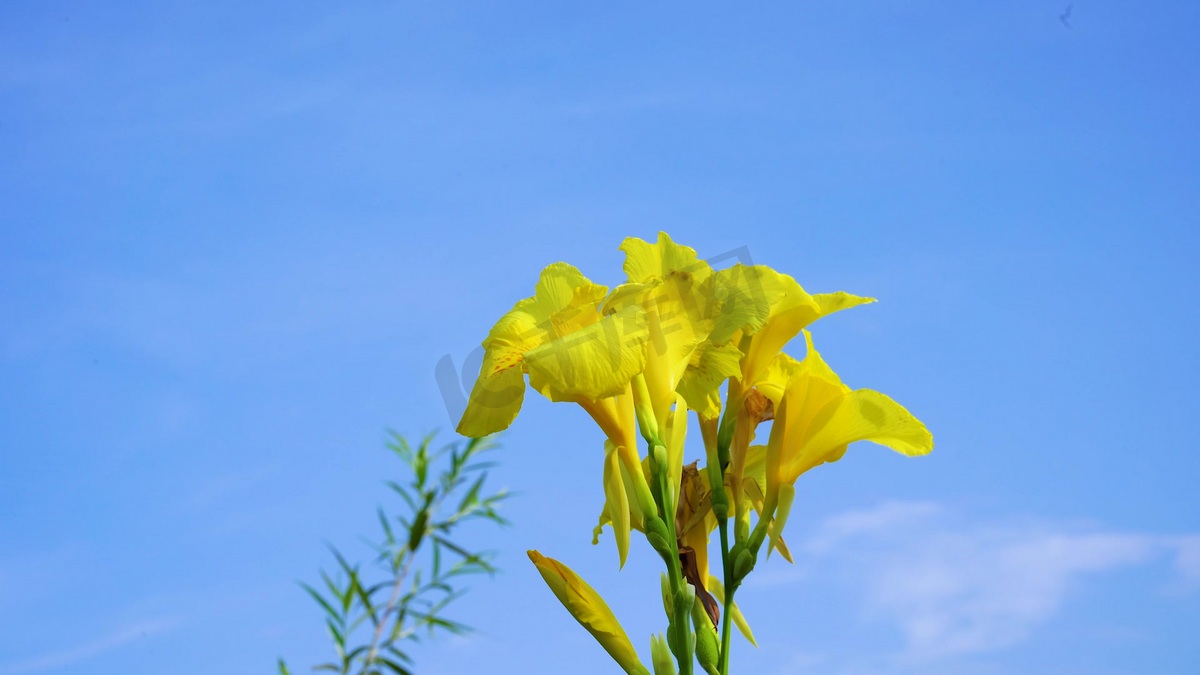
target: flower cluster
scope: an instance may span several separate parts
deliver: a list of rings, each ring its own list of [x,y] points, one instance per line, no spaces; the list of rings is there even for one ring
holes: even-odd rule
[[[610,525],[623,567],[633,531],[640,531],[665,562],[663,590],[669,624],[666,636],[652,639],[654,673],[691,673],[696,661],[708,673],[728,674],[730,621],[721,622],[722,609],[753,643],[753,636],[733,601],[734,592],[755,566],[763,544],[791,560],[781,535],[791,507],[797,477],[820,464],[840,460],[850,443],[866,439],[910,456],[930,452],[933,436],[907,409],[879,392],[847,387],[816,351],[808,326],[822,317],[875,300],[842,292],[810,295],[791,277],[764,266],[737,265],[717,271],[662,232],[654,244],[633,237],[624,241],[626,282],[612,289],[593,283],[571,265],[556,262],[543,270],[532,297],[520,301],[497,322],[483,342],[486,356],[457,431],[478,438],[507,428],[521,410],[526,384],[553,401],[579,404],[604,434],[603,507],[596,535]],[[628,673],[648,673],[611,611],[592,589],[562,564],[531,550],[530,557],[560,600]],[[688,411],[698,418],[707,466],[683,465]],[[721,550],[720,577],[710,574],[709,544],[712,533],[719,532]],[[781,350],[801,333],[807,350],[800,361]],[[755,444],[757,426],[772,420],[767,444]]]

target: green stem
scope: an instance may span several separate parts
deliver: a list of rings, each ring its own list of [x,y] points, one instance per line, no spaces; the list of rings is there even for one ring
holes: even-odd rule
[[[723,675],[728,675],[729,671],[732,620],[731,615],[735,586],[731,583],[733,574],[728,542],[728,520],[719,520],[723,572],[725,591],[724,596],[723,611],[721,617],[721,640],[719,672]]]
[[[736,423],[736,414],[732,414],[732,404],[723,411],[718,430],[716,448],[707,448],[710,475],[714,505],[714,514],[717,518],[720,535],[722,571],[725,594],[721,619],[721,639],[719,669],[720,675],[728,675],[729,669],[731,637],[731,612],[733,595],[735,588],[733,577],[733,563],[729,542],[728,529],[729,505],[724,496],[725,471],[730,460],[729,451]],[[723,513],[717,513],[716,504],[717,495],[721,495],[720,500],[724,505],[722,509]],[[729,398],[731,403],[735,397],[732,390],[733,384],[731,380]]]
[[[679,675],[693,675],[693,654],[688,647],[691,637],[690,608],[678,607],[675,601],[684,591],[684,580],[679,556],[678,543],[675,525],[675,504],[667,482],[668,467],[656,458],[655,446],[664,447],[656,437],[651,437],[648,441],[654,485],[652,492],[668,533],[666,544],[668,550],[664,555],[672,596],[672,604],[669,619],[678,634],[676,657],[679,668]]]

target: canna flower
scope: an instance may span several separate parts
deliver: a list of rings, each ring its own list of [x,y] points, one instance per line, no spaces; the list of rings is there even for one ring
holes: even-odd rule
[[[866,440],[888,447],[906,456],[925,455],[933,449],[933,439],[927,428],[905,408],[884,394],[868,389],[852,390],[842,382],[816,351],[808,331],[803,332],[809,350],[804,360],[798,363],[784,354],[777,357],[776,371],[790,375],[781,393],[766,451],[765,472],[766,493],[762,513],[766,519],[775,514],[770,533],[773,545],[780,535],[787,518],[794,492],[793,484],[800,475],[823,463],[836,461],[842,457],[851,443]]]
[[[720,317],[712,335],[713,344],[737,342],[743,353],[740,366],[740,385],[744,392],[757,383],[774,358],[789,341],[817,319],[851,307],[874,302],[873,298],[860,297],[842,292],[810,295],[791,277],[764,266],[747,266],[739,264],[715,274],[713,294],[721,308]]]
[[[538,551],[532,550],[526,552],[554,594],[575,619],[593,636],[626,673],[640,675],[649,675],[649,671],[641,663],[627,635],[606,603],[595,590],[565,565],[555,560],[541,555]]]
[[[599,402],[624,393],[631,379],[645,367],[645,316],[636,307],[604,318],[598,309],[609,289],[593,283],[572,266],[556,262],[542,271],[533,296],[520,301],[496,323],[483,342],[485,353],[479,376],[473,388],[457,432],[470,437],[481,437],[507,428],[515,420],[523,401],[526,373],[532,387],[552,400],[579,402],[597,421],[613,442],[619,445],[631,440],[632,430],[622,428],[614,410],[608,410]]]
[[[676,392],[697,348],[708,338],[716,323],[712,315],[711,289],[713,273],[707,262],[699,259],[693,249],[677,244],[663,231],[654,245],[637,238],[627,238],[619,248],[626,253],[624,268],[628,282],[617,287],[603,306],[606,313],[639,306],[646,316],[648,345],[644,374],[649,406],[659,429],[667,424],[668,411],[676,401]]]
[[[726,418],[732,417],[733,425],[728,427],[722,421],[722,428],[731,430],[733,435],[722,439],[729,447],[727,482],[731,490],[739,542],[748,532],[749,512],[743,494],[746,456],[758,425],[773,417],[777,402],[756,389],[769,377],[771,365],[784,346],[803,329],[821,317],[874,300],[845,293],[810,295],[791,277],[764,266],[747,266],[739,264],[714,274],[712,294],[719,308],[716,325],[709,339],[713,349],[737,344],[740,354],[737,374],[732,378],[728,389]],[[715,440],[706,437],[710,464],[715,453]],[[718,405],[707,408],[710,429],[715,423],[710,420],[720,411]],[[705,425],[705,413],[701,412],[701,424]]]
[[[628,548],[629,526],[654,507],[652,494],[642,472],[636,448],[637,436],[630,383],[647,367],[647,315],[639,305],[629,305],[604,316],[599,309],[609,289],[593,283],[572,266],[557,262],[543,269],[533,296],[520,301],[495,324],[482,344],[486,353],[457,432],[478,438],[507,428],[518,414],[523,401],[526,374],[531,387],[553,401],[577,402],[593,419],[606,435],[605,474],[606,509],[615,525],[622,565]]]
[[[628,281],[616,288],[602,306],[602,313],[615,314],[637,310],[645,315],[645,366],[633,387],[634,402],[643,433],[666,451],[665,504],[670,510],[676,505],[682,468],[687,409],[692,401],[708,407],[722,382],[736,372],[741,353],[734,347],[701,349],[716,324],[711,296],[713,271],[691,248],[677,244],[663,231],[654,244],[635,238],[627,238],[619,248],[627,254],[623,265]],[[610,501],[621,492],[614,484],[606,488],[606,502],[597,531],[607,522],[612,522],[623,564],[627,533]],[[615,472],[610,472],[606,485],[615,478]],[[705,368],[694,367],[692,363],[703,364]]]

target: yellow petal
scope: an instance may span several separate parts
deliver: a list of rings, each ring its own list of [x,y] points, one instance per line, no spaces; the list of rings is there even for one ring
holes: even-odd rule
[[[678,495],[682,472],[684,451],[687,429],[687,406],[684,400],[677,395],[674,409],[670,411],[664,441],[666,445],[668,464],[667,484],[672,489],[671,504],[678,504]]]
[[[678,385],[677,390],[691,408],[703,419],[714,419],[720,415],[721,407],[719,388],[726,379],[739,374],[742,354],[733,344],[726,344],[718,347],[706,340],[692,354],[689,364]]]
[[[657,243],[652,244],[637,238],[627,238],[619,248],[626,253],[624,269],[630,282],[641,283],[664,279],[673,273],[689,275],[699,282],[704,282],[712,273],[708,262],[698,259],[695,249],[674,243],[666,232],[659,232]]]
[[[802,473],[822,463],[839,460],[850,443],[867,439],[907,455],[927,454],[932,448],[932,437],[926,427],[902,406],[881,393],[865,389],[851,391],[823,360],[813,344],[810,332],[804,331],[809,351],[787,386],[773,426],[766,457],[766,471],[768,502],[780,484],[790,484]]]
[[[788,295],[792,295],[792,305],[801,302],[807,295],[791,277],[781,274],[766,266],[749,266],[739,264],[714,273],[712,291],[713,301],[719,309],[711,339],[717,345],[728,343],[740,331],[751,335],[763,328],[773,313],[773,309],[780,305]],[[809,301],[816,307],[810,296]]]
[[[768,267],[735,265],[731,268],[715,273],[712,296],[721,310],[710,339],[717,344],[730,340],[739,332],[750,337],[742,364],[742,385],[748,388],[755,385],[785,344],[811,323],[823,316],[873,300],[840,292],[815,296],[809,295],[792,277],[777,272]]]
[[[516,417],[522,405],[525,386],[524,373],[520,367],[511,367],[488,374],[481,374],[472,389],[467,406],[457,428],[458,433],[468,437],[476,438],[485,436],[508,428]],[[484,371],[488,371],[489,359],[485,354]]]
[[[819,316],[824,317],[839,311],[857,306],[877,302],[874,298],[857,296],[840,291],[829,294],[817,294],[812,296],[819,306]]]
[[[785,482],[779,486],[778,504],[770,525],[770,547],[768,551],[768,557],[771,549],[776,549],[782,536],[782,532],[787,522],[794,499],[795,493],[794,485],[790,482]]]
[[[695,557],[698,574],[701,579],[708,578],[710,564],[708,547],[710,534],[702,521],[700,525],[687,531],[684,536],[684,544],[693,550]]]
[[[733,602],[730,612],[731,617],[740,632],[750,643],[756,647],[758,646],[747,621],[735,602]],[[718,602],[723,604],[725,593],[723,585],[720,580],[711,576],[708,579],[708,590]]]
[[[775,495],[780,484],[793,482],[798,474],[790,469],[804,452],[806,435],[813,429],[814,420],[825,411],[834,409],[849,390],[823,360],[813,344],[809,333],[805,330],[804,334],[808,345],[808,353],[794,370],[776,410],[766,455],[766,473],[768,501]]]
[[[674,400],[677,388],[697,348],[708,336],[714,324],[711,314],[711,270],[705,261],[698,259],[694,250],[676,244],[664,233],[660,233],[658,244],[651,244],[631,237],[621,245],[626,254],[625,268],[630,282],[619,286],[604,304],[603,310],[605,314],[637,303],[646,311],[649,336],[649,346],[644,374],[651,408],[659,425],[665,424],[667,412]]]
[[[612,525],[619,556],[619,564],[622,568],[627,558],[630,538],[630,528],[629,505],[625,489],[617,448],[610,442],[606,442],[603,481],[606,500],[605,513]]]
[[[524,361],[530,373],[530,385],[553,401],[570,401],[583,398],[596,400],[622,394],[630,382],[645,367],[647,334],[645,313],[639,306],[629,306],[586,327],[537,347],[524,355]]]
[[[484,345],[488,349],[492,342],[501,340],[524,353],[549,341],[593,324],[600,320],[599,304],[607,294],[607,287],[593,283],[571,265],[559,262],[547,266],[540,275],[533,296],[519,302],[493,329]]]
[[[607,287],[593,283],[574,267],[568,264],[559,262],[551,264],[544,269],[535,287],[535,296],[540,306],[545,308],[547,317],[569,306],[596,308],[607,293]]]
[[[628,637],[608,606],[596,591],[565,565],[534,550],[529,550],[528,555],[551,590],[573,617],[587,630],[628,674],[649,675],[649,671],[642,665]]]
[[[781,352],[774,357],[763,376],[753,385],[771,401],[775,409],[779,409],[783,394],[788,384],[799,371],[801,367],[801,363],[790,356]]]
[[[785,424],[789,434],[787,443],[794,447],[798,446],[801,436],[814,428],[813,421],[823,410],[841,400],[850,390],[823,359],[813,343],[811,333],[804,331],[808,352],[797,368],[787,386],[785,394],[790,400],[789,411]]]
[[[827,409],[813,421],[812,430],[803,442],[802,450],[784,467],[785,476],[798,475],[821,463],[839,460],[849,443],[859,441],[870,441],[890,448],[907,456],[925,455],[932,450],[933,438],[927,428],[905,408],[884,394],[869,389],[859,389],[848,394],[835,406]]]
[[[556,263],[544,268],[535,289],[535,295],[520,301],[495,324],[482,344],[485,354],[479,377],[474,385],[458,431],[467,436],[478,437],[506,429],[516,417],[523,402],[525,354],[555,339],[596,323],[601,317],[598,306],[607,291],[606,287],[593,284],[575,268],[564,263]]]
[[[743,481],[752,481],[757,489],[763,492],[766,490],[766,458],[767,448],[763,445],[754,445],[749,447],[747,452],[743,470]]]

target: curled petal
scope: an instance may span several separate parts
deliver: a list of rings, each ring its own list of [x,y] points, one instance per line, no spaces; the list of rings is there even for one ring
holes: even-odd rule
[[[606,500],[605,513],[612,525],[619,556],[620,566],[623,567],[627,558],[630,539],[630,519],[629,506],[617,448],[610,442],[606,442],[603,481]]]
[[[850,443],[861,441],[870,441],[892,449],[906,456],[917,456],[929,453],[933,446],[932,435],[923,423],[897,402],[883,394],[872,390],[860,389],[845,395],[837,405],[829,407],[813,421],[812,430],[803,443],[803,449],[783,468],[786,475],[798,475],[821,463],[835,461],[841,457]]]
[[[466,409],[457,427],[457,432],[470,438],[479,438],[508,428],[519,413],[523,400],[525,385],[524,372],[519,368],[510,368],[488,375],[481,375],[473,386]],[[485,356],[485,370],[487,365],[487,360]]]
[[[694,409],[702,419],[715,419],[720,415],[721,407],[719,388],[727,378],[737,376],[740,372],[741,351],[733,344],[726,344],[719,347],[710,342],[703,342],[692,354],[688,368],[684,373],[677,388],[678,393],[683,396],[689,408]]]

